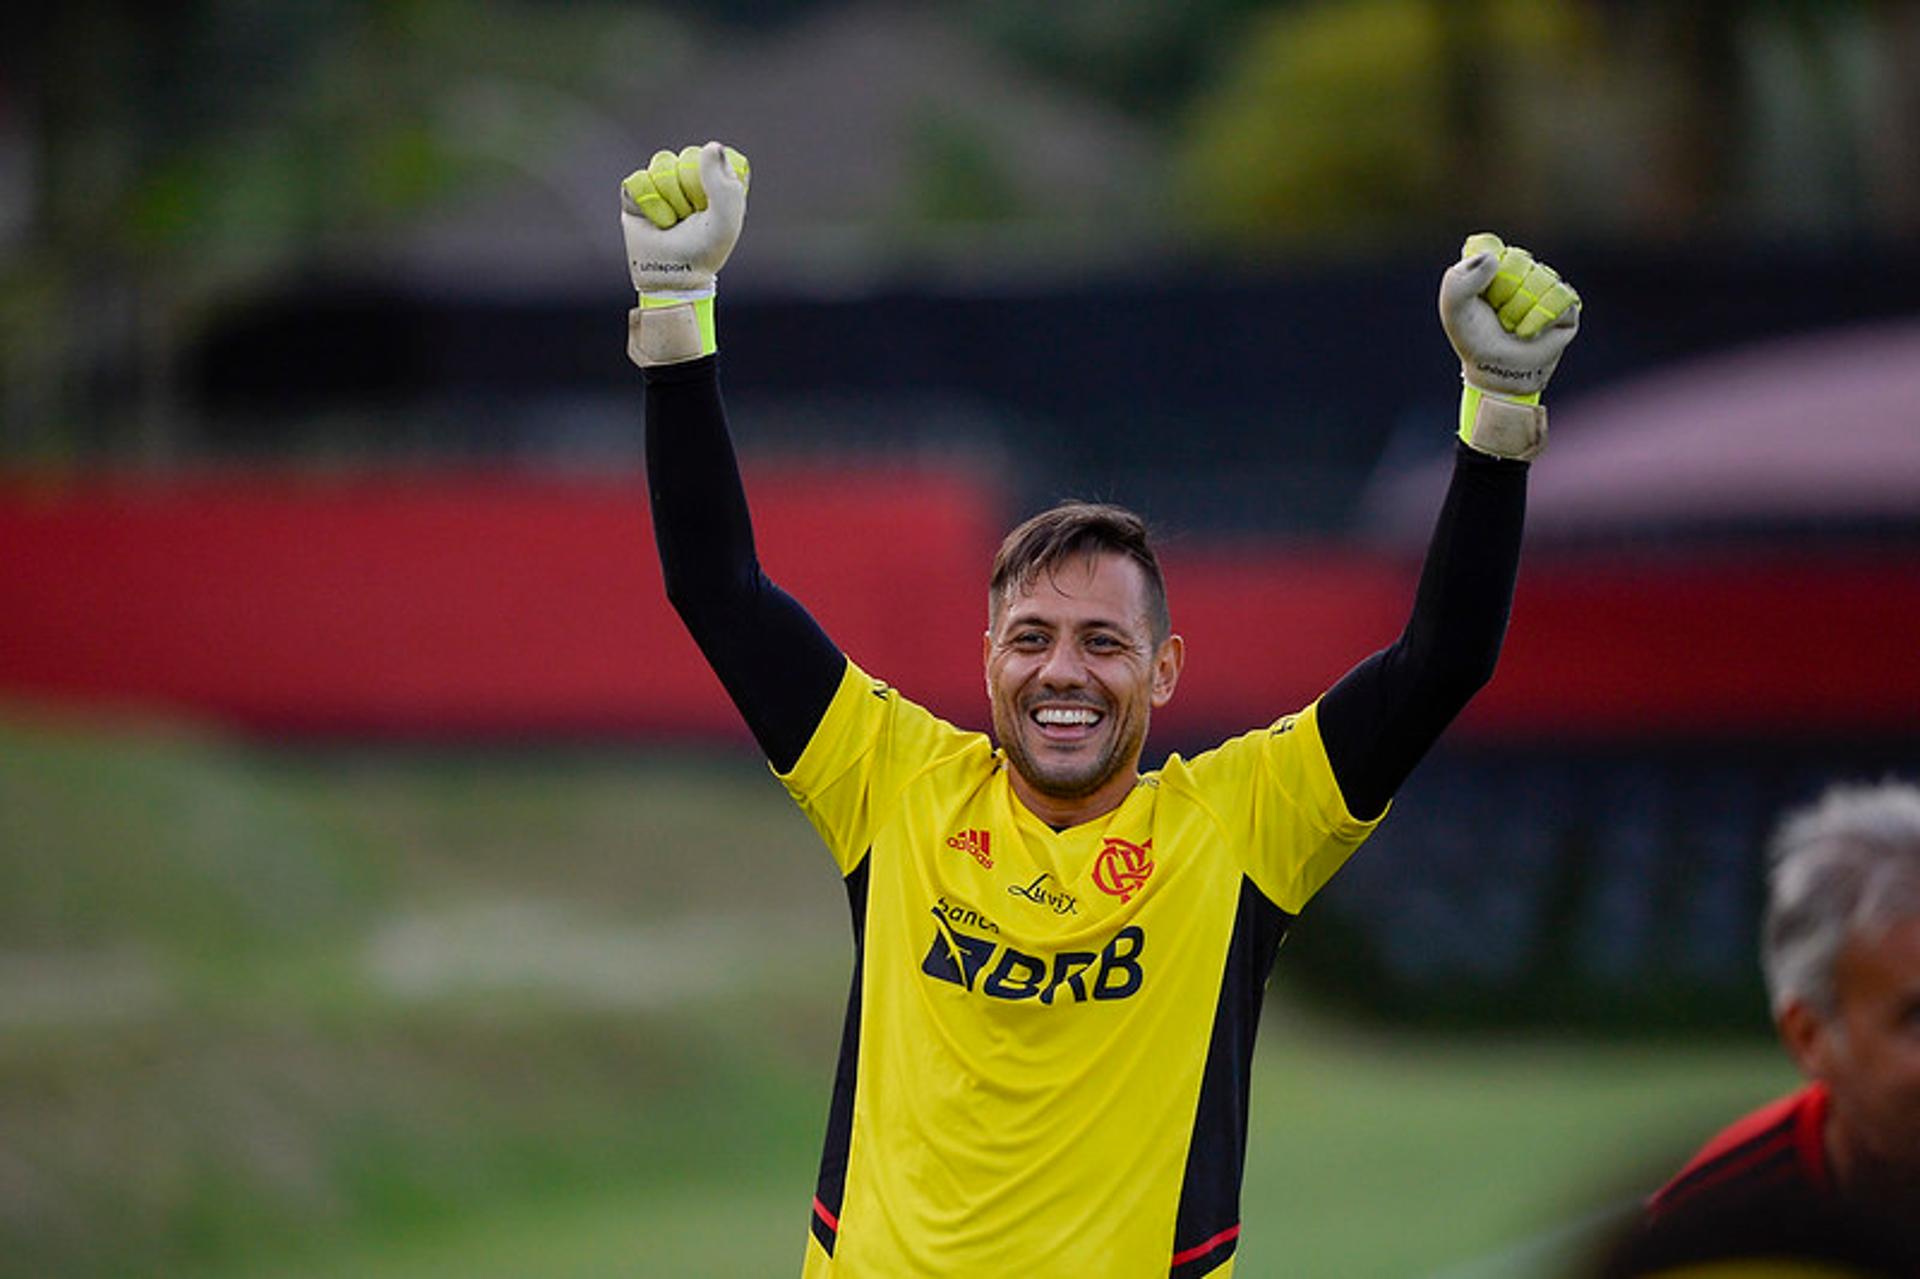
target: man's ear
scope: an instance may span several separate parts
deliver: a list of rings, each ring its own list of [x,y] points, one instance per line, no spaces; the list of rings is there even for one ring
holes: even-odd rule
[[[1171,700],[1184,664],[1185,653],[1183,636],[1172,634],[1159,647],[1155,655],[1150,702],[1154,708],[1162,707]]]
[[[1778,1033],[1787,1050],[1805,1075],[1816,1080],[1829,1080],[1835,1066],[1840,1028],[1805,1001],[1796,999],[1789,1002],[1780,1013],[1776,1022]]]
[[[982,654],[983,676],[990,701],[992,696],[992,679],[990,666],[992,655],[993,636],[990,629],[982,634]]]

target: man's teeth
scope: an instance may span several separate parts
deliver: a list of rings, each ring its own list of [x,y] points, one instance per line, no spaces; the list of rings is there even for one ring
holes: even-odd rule
[[[1100,713],[1090,708],[1057,708],[1049,707],[1039,709],[1034,712],[1035,721],[1045,725],[1091,725],[1099,721]]]

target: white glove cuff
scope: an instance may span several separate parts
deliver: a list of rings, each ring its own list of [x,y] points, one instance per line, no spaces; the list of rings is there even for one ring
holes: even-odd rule
[[[641,367],[685,362],[717,351],[717,334],[714,316],[714,292],[713,288],[683,292],[648,291],[639,295],[639,305],[630,311],[627,351],[631,361]]]
[[[1459,436],[1467,445],[1483,453],[1512,460],[1531,461],[1544,449],[1547,435],[1547,413],[1538,396],[1512,397],[1483,389],[1468,383],[1463,386],[1460,408]]]

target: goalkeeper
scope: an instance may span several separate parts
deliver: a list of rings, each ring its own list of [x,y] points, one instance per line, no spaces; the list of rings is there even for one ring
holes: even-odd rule
[[[1404,632],[1309,705],[1192,758],[1138,771],[1152,711],[1172,698],[1187,654],[1169,619],[1159,566],[1139,519],[1120,507],[1071,502],[1038,514],[1008,534],[991,569],[983,650],[992,736],[945,724],[845,656],[804,610],[762,574],[717,385],[714,285],[743,224],[749,169],[740,155],[712,144],[660,154],[622,184],[622,223],[638,305],[629,316],[629,355],[644,369],[649,493],[668,594],[777,773],[824,840],[845,883],[855,937],[853,977],[806,1248],[808,1278],[1011,1275],[1090,1278],[1230,1276],[1238,1240],[1250,1060],[1265,981],[1289,923],[1381,819],[1396,788],[1492,671],[1504,633],[1518,560],[1528,466],[1546,440],[1540,394],[1577,326],[1579,299],[1550,269],[1488,235],[1474,235],[1440,281],[1440,321],[1463,366],[1455,468]]]

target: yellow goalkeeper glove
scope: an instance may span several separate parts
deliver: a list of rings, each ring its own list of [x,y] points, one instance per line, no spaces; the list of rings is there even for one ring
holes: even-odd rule
[[[1474,449],[1497,456],[1530,461],[1545,447],[1546,411],[1539,400],[1564,351],[1577,332],[1582,303],[1576,291],[1548,265],[1538,262],[1525,249],[1506,245],[1492,233],[1480,232],[1466,238],[1459,261],[1444,273],[1438,294],[1441,323],[1461,363],[1463,382],[1459,437]]]
[[[713,309],[718,272],[736,244],[743,222],[749,170],[746,158],[733,149],[711,141],[702,147],[657,151],[646,168],[635,171],[621,183],[621,222],[632,282],[639,296],[639,305],[630,312],[628,354],[640,366],[680,362],[712,353],[718,348]]]

